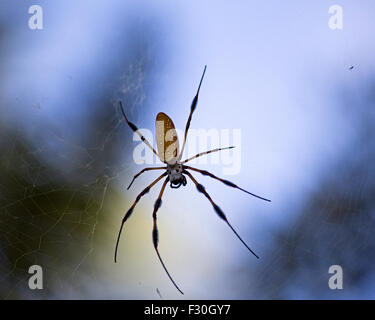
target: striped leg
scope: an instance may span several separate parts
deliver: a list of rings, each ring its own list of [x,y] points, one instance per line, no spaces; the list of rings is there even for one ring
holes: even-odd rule
[[[196,94],[192,101],[190,113],[187,121],[185,130],[184,139],[181,151],[179,155],[179,160],[182,157],[184,149],[186,142],[188,131],[190,126],[191,118],[192,120],[192,115],[195,110],[197,105],[200,88],[206,71],[206,67],[208,66],[205,66]]]
[[[196,154],[196,155],[181,162],[183,164],[188,162],[192,160],[201,156],[215,152],[217,152],[222,150],[231,149],[235,147],[233,146],[229,146],[231,147],[218,148],[204,152]]]
[[[166,186],[169,180],[168,176],[164,182],[158,197],[155,203],[152,218],[153,216],[153,230],[152,234],[153,244],[158,257],[163,267],[169,278],[178,291],[179,291],[182,295],[183,293],[177,285],[171,276],[166,267],[159,253],[158,248],[158,235],[157,220],[157,216],[156,214],[158,210],[161,206],[162,200],[162,196],[164,192]]]
[[[135,201],[128,211],[127,212],[122,220],[121,226],[119,231],[116,243],[115,251],[115,255],[114,259],[116,263],[117,261],[117,254],[118,250],[119,242],[124,224],[131,215],[137,203],[138,203],[142,196],[143,196],[148,193],[151,188],[159,181],[168,174],[165,172],[155,180],[138,195]]]
[[[198,172],[202,174],[203,175],[205,175],[220,181],[227,185],[228,186],[239,189],[240,190],[255,197],[265,201],[271,202],[271,200],[261,197],[255,194],[249,192],[239,187],[233,183],[227,180],[222,179],[214,175],[207,171],[203,170],[202,170],[188,166],[184,166],[184,168]]]
[[[188,171],[184,170],[183,173],[184,173],[190,177],[190,178],[196,186],[199,192],[203,193],[210,202],[212,205],[215,211],[221,219],[223,219],[231,229],[238,238],[254,256],[259,259],[259,257],[244,241],[235,230],[228,221],[225,215],[218,205],[214,202],[206,191],[203,185],[199,184],[195,179]]]
[[[134,176],[132,180],[127,189],[129,189],[133,183],[135,179],[143,173],[147,171],[156,170],[166,169],[166,167],[148,167],[150,168],[146,168],[142,170],[137,174]]]
[[[126,121],[129,126],[134,132],[138,134],[138,135],[145,144],[153,151],[156,156],[160,159],[160,157],[156,150],[152,147],[148,140],[143,136],[135,125],[127,119],[126,114],[125,114],[123,106],[121,100],[120,103],[120,107],[123,115]]]

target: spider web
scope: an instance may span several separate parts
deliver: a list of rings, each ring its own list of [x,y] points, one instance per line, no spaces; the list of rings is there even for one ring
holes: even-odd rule
[[[104,247],[106,251],[114,246],[114,237],[113,230],[117,230],[127,200],[124,196],[122,181],[129,176],[127,164],[132,163],[132,136],[127,129],[117,107],[119,99],[125,101],[130,116],[137,120],[135,110],[142,110],[149,101],[146,96],[150,95],[151,89],[147,84],[153,82],[147,77],[155,57],[148,41],[142,38],[134,42],[132,51],[121,68],[124,72],[113,74],[103,81],[104,90],[99,91],[93,101],[87,101],[89,113],[71,123],[69,119],[60,120],[59,128],[41,121],[24,129],[18,124],[11,126],[3,124],[1,128],[0,183],[0,298],[5,299],[34,298],[86,298],[97,294],[87,292],[87,282],[97,279],[97,261],[101,255]],[[31,265],[40,265],[43,270],[43,290],[30,290],[28,284],[31,275],[28,271]],[[49,108],[48,103],[41,103],[38,108]],[[108,252],[109,259],[113,263],[113,254]]]
[[[0,266],[1,298],[18,298],[27,295],[28,268],[35,264],[42,266],[45,276],[44,285],[49,288],[29,295],[42,295],[51,298],[60,296],[55,291],[57,286],[67,294],[72,288],[80,286],[80,273],[95,275],[92,267],[92,254],[96,245],[96,237],[101,234],[99,223],[102,212],[112,212],[111,204],[105,202],[109,193],[115,193],[115,181],[126,168],[111,163],[111,151],[119,141],[115,138],[120,125],[119,119],[112,117],[97,137],[98,147],[86,147],[82,145],[74,145],[67,140],[50,132],[51,139],[56,139],[56,143],[61,145],[61,150],[50,163],[50,147],[40,143],[33,145],[19,132],[6,133],[2,145],[2,154],[0,159],[2,176],[0,206]],[[63,168],[54,165],[60,161],[65,163]],[[107,215],[104,220],[104,225],[111,217]]]

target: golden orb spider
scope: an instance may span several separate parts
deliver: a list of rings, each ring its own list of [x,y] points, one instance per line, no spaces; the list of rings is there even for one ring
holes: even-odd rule
[[[171,188],[178,188],[187,184],[185,174],[189,177],[196,186],[197,190],[205,196],[209,200],[218,216],[224,220],[238,238],[255,257],[260,258],[251,249],[239,235],[229,222],[224,213],[216,203],[212,199],[205,189],[192,175],[188,170],[195,171],[220,181],[229,186],[240,190],[260,199],[271,202],[270,200],[249,192],[239,187],[230,181],[222,179],[214,175],[207,171],[184,165],[191,160],[210,153],[233,148],[233,147],[218,148],[200,153],[185,160],[181,161],[192,116],[196,108],[200,89],[206,70],[205,66],[196,94],[192,101],[190,113],[186,124],[183,143],[179,153],[179,143],[173,122],[167,114],[163,113],[158,113],[156,120],[156,136],[158,152],[153,148],[147,139],[143,136],[135,125],[128,120],[121,101],[120,102],[120,107],[125,120],[131,129],[140,136],[141,139],[166,166],[162,167],[147,167],[135,175],[127,189],[129,189],[136,178],[146,171],[155,170],[167,170],[141,192],[123,218],[117,239],[115,250],[115,263],[117,260],[117,256],[119,241],[124,224],[131,215],[137,203],[157,182],[166,177],[162,186],[158,197],[154,205],[153,214],[153,226],[152,237],[154,247],[160,262],[172,283],[181,294],[183,293],[171,276],[161,258],[158,248],[158,238],[157,217],[156,213],[161,206],[163,193],[168,182],[170,182]]]

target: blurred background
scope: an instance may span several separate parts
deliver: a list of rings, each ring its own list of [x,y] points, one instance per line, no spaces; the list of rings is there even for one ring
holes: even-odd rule
[[[375,29],[375,3],[371,1],[242,1],[122,1],[64,0],[49,1],[1,0],[0,5],[0,299],[161,299],[181,299],[375,299],[375,242],[373,237],[375,208],[375,44],[372,40]],[[169,281],[156,256],[151,239],[153,205],[160,189],[160,184],[140,201],[125,227],[116,265],[113,260],[115,240],[123,216],[139,192],[161,173],[152,171],[141,176],[129,191],[125,189],[135,173],[144,168],[133,161],[133,132],[124,124],[118,109],[118,100],[123,100],[129,117],[140,128],[154,130],[156,113],[163,111],[170,115],[178,128],[184,127],[203,68],[207,64],[208,68],[191,128],[241,129],[241,169],[238,175],[224,177],[251,191],[272,199],[272,203],[266,203],[203,176],[195,175],[223,210],[232,224],[261,258],[255,259],[216,215],[209,203],[191,183],[177,190],[166,189],[158,218],[160,240],[159,249],[170,272],[185,293],[182,297]],[[30,290],[28,268],[34,264],[42,266],[44,273],[44,290]],[[331,290],[328,285],[330,265],[341,265],[344,276],[344,290]],[[30,30],[28,8],[34,4],[43,7],[43,30]],[[329,7],[336,4],[343,8],[343,29],[329,29]],[[200,167],[222,176],[222,165],[208,162]]]

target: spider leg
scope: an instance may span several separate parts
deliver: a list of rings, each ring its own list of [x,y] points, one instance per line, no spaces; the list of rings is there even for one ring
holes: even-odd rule
[[[196,108],[198,100],[198,97],[201,85],[206,71],[206,67],[208,66],[205,66],[196,94],[192,101],[190,113],[187,121],[185,130],[184,139],[181,151],[179,155],[179,159],[181,159],[184,149],[186,142],[186,140],[192,117],[192,115]]]
[[[128,189],[130,188],[133,183],[135,179],[143,173],[147,171],[156,170],[166,169],[166,167],[148,167],[150,168],[146,168],[142,170],[137,174],[134,176],[131,182],[127,188]]]
[[[142,196],[143,196],[148,193],[151,188],[159,181],[168,174],[165,172],[155,180],[140,193],[137,197],[135,201],[128,211],[126,213],[122,220],[121,226],[119,231],[116,243],[115,250],[115,254],[114,259],[116,263],[117,261],[117,254],[118,250],[119,242],[124,224],[131,215],[137,203],[138,203]]]
[[[195,179],[188,171],[184,170],[183,173],[184,173],[189,176],[189,177],[193,182],[196,186],[199,192],[203,193],[208,200],[209,200],[213,207],[215,211],[221,219],[223,219],[231,229],[237,237],[245,246],[255,257],[259,259],[259,257],[245,242],[239,235],[229,222],[226,217],[224,213],[216,203],[214,202],[206,191],[203,185],[199,184]]]
[[[169,180],[168,176],[164,182],[158,197],[154,205],[153,216],[152,214],[153,220],[153,230],[152,234],[153,244],[158,257],[163,267],[169,278],[178,291],[182,294],[184,293],[179,289],[179,288],[171,276],[166,267],[162,259],[158,250],[158,235],[157,220],[157,216],[156,214],[162,203],[162,196],[164,192],[166,186]]]
[[[154,153],[160,160],[160,157],[156,150],[152,147],[148,140],[142,135],[138,129],[135,124],[134,124],[128,120],[126,115],[121,101],[119,101],[121,110],[126,122],[129,126],[141,139]]]
[[[205,175],[220,181],[228,186],[239,189],[240,190],[255,197],[265,201],[271,202],[271,200],[267,199],[252,193],[245,190],[239,187],[233,183],[227,180],[222,179],[205,170],[202,170],[188,166],[184,166],[185,169],[189,169],[200,173],[203,175]]]
[[[231,147],[218,148],[204,152],[196,154],[196,155],[181,162],[183,164],[188,162],[194,159],[204,155],[219,151],[223,150],[230,149],[234,148],[234,146],[229,146]]]

